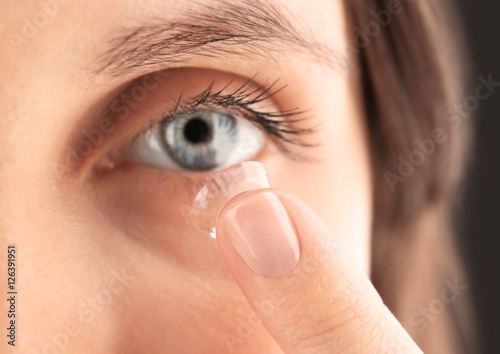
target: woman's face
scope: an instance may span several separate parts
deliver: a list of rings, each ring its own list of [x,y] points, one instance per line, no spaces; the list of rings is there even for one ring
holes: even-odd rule
[[[264,1],[113,1],[28,0],[21,2],[3,2],[1,7],[0,100],[3,113],[0,123],[0,210],[1,252],[7,252],[7,244],[16,244],[18,269],[18,347],[28,353],[91,352],[272,352],[278,349],[264,329],[255,323],[250,307],[222,262],[215,240],[189,226],[189,197],[213,171],[198,171],[205,167],[224,167],[224,154],[231,150],[231,163],[251,159],[261,162],[268,171],[271,186],[297,196],[312,207],[348,247],[364,269],[369,272],[369,244],[371,217],[371,191],[367,141],[355,70],[347,70],[350,31],[341,1],[272,0]],[[161,138],[148,144],[144,134],[151,125]],[[150,150],[156,142],[156,155]]]

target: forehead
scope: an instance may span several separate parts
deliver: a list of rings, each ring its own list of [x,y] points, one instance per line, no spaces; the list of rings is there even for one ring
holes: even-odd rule
[[[0,15],[2,26],[0,30],[8,41],[3,43],[10,51],[10,58],[19,59],[19,54],[26,54],[27,50],[48,49],[56,50],[70,45],[72,52],[65,53],[67,57],[79,57],[80,61],[89,60],[91,65],[96,63],[90,59],[101,51],[111,51],[117,44],[130,36],[137,41],[154,34],[158,35],[171,34],[161,32],[167,27],[176,27],[178,37],[182,37],[182,32],[188,32],[187,40],[195,34],[189,31],[189,26],[198,31],[198,36],[220,33],[218,38],[210,38],[206,44],[213,45],[216,39],[222,43],[232,41],[231,37],[223,37],[232,30],[250,42],[259,36],[269,42],[305,42],[323,46],[335,46],[343,37],[341,31],[344,25],[343,15],[338,0],[320,0],[313,2],[302,0],[243,0],[231,1],[227,0],[167,1],[150,0],[100,1],[50,0],[43,2],[33,0],[20,3],[5,2],[0,5]],[[173,45],[171,51],[182,49]],[[233,45],[243,43],[232,40]]]

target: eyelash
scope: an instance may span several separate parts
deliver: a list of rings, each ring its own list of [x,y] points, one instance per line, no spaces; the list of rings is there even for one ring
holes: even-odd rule
[[[253,106],[266,102],[283,90],[286,85],[274,90],[279,80],[261,87],[253,88],[252,83],[253,77],[237,88],[227,93],[222,93],[235,81],[231,80],[223,89],[214,91],[215,80],[203,91],[199,94],[184,101],[182,93],[177,100],[174,108],[165,112],[158,118],[151,120],[149,130],[155,125],[171,122],[179,116],[189,115],[201,109],[225,109],[231,113],[239,116],[257,124],[266,133],[270,136],[280,149],[289,152],[287,145],[294,145],[304,147],[311,147],[316,145],[306,143],[300,140],[299,136],[316,132],[316,127],[308,128],[293,127],[293,123],[302,122],[310,118],[302,116],[308,111],[302,111],[297,108],[285,111],[260,111],[253,108]],[[298,154],[295,158],[299,158]]]

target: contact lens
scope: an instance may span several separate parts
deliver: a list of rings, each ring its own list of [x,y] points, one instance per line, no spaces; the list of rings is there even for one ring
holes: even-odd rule
[[[190,215],[192,226],[207,233],[215,239],[216,231],[215,229],[217,216],[224,204],[237,195],[246,191],[270,187],[266,170],[259,162],[251,161],[247,161],[232,166],[218,173],[206,182],[206,183],[198,192],[192,204]]]

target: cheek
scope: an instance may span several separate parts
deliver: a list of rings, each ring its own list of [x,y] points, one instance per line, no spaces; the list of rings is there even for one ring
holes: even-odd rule
[[[109,285],[114,271],[118,269],[117,263],[109,262],[109,242],[104,242],[105,248],[96,247],[93,238],[99,231],[94,222],[86,217],[81,208],[76,212],[78,206],[70,204],[61,205],[61,196],[52,195],[53,188],[47,182],[52,177],[41,169],[34,173],[28,173],[31,166],[18,163],[17,169],[13,169],[12,177],[4,181],[4,186],[15,193],[4,193],[3,200],[11,206],[2,213],[3,220],[2,229],[10,240],[15,242],[19,251],[18,304],[19,317],[28,319],[19,321],[18,333],[24,334],[19,343],[21,349],[27,351],[51,352],[56,347],[59,339],[67,352],[77,352],[79,341],[86,338],[93,338],[94,343],[109,343],[111,336],[98,328],[108,326],[112,311],[111,302],[126,292],[125,284],[121,289],[115,284]]]
[[[348,124],[335,133],[330,131],[331,136],[336,136],[336,140],[329,144],[328,155],[320,165],[312,167],[308,174],[301,173],[304,185],[308,185],[305,198],[309,199],[311,204],[323,219],[348,248],[363,269],[369,274],[370,254],[372,205],[371,198],[371,182],[364,137],[355,125]],[[316,176],[313,183],[307,181],[312,176]]]
[[[320,145],[311,149],[311,155],[316,156],[318,161],[292,163],[280,157],[266,163],[269,167],[272,187],[280,188],[302,199],[316,211],[348,248],[363,269],[369,274],[370,268],[371,223],[372,219],[372,191],[368,144],[368,138],[365,128],[356,89],[346,80],[337,79],[323,80],[321,85],[310,87],[314,100],[311,106],[315,107],[314,116],[321,126],[314,138]]]

